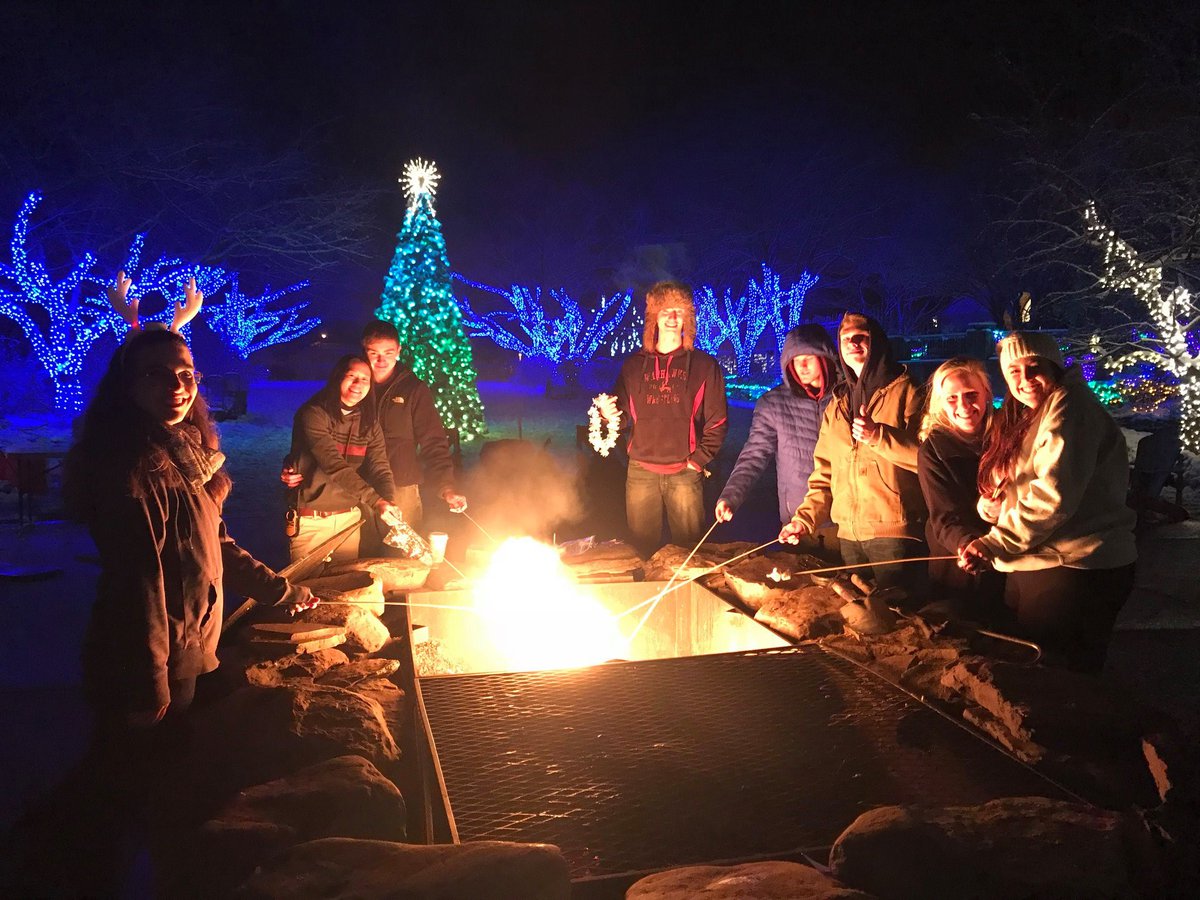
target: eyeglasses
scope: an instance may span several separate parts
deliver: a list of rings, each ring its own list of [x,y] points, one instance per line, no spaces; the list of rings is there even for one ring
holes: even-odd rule
[[[194,387],[202,382],[203,376],[201,372],[185,370],[177,372],[163,366],[156,366],[148,369],[141,373],[141,377],[158,385],[167,386],[174,388],[177,383],[181,384],[186,388]]]

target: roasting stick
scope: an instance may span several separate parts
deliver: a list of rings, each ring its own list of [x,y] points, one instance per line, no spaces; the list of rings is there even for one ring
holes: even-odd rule
[[[775,539],[736,556],[716,566],[702,572],[693,577],[674,586],[670,585],[651,597],[617,614],[615,618],[620,619],[626,615],[654,602],[670,591],[679,589],[705,575],[710,574],[723,566],[766,548],[777,542]]]
[[[653,603],[643,616],[627,640],[631,644],[649,617],[654,611],[659,601],[671,588],[679,574],[699,549],[718,524],[720,524],[720,520],[715,520],[673,574],[666,587],[653,599]]]
[[[899,559],[883,562],[854,564],[799,571],[794,574],[803,575],[824,574],[870,567],[876,565],[889,565],[958,559],[957,555],[947,555]],[[771,545],[773,541],[739,555],[699,573],[688,580],[668,588],[656,595],[618,614],[617,619],[655,601],[669,590],[674,591],[741,558]]]
[[[500,544],[495,538],[464,510],[460,514],[473,524],[494,544]]]

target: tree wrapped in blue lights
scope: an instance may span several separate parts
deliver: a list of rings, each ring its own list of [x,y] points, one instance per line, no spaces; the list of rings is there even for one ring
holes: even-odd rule
[[[764,264],[762,281],[749,280],[746,291],[734,299],[732,289],[726,288],[720,296],[713,287],[704,284],[696,294],[697,330],[696,345],[714,356],[727,343],[732,348],[736,361],[734,373],[738,379],[746,379],[750,374],[753,354],[768,325],[772,326],[778,351],[782,350],[783,340],[789,330],[799,323],[806,295],[819,278],[805,271],[794,284],[784,287],[779,276]]]
[[[490,286],[455,275],[456,279],[467,285],[503,297],[512,309],[482,314],[475,312],[466,299],[460,298],[459,303],[467,333],[473,337],[486,337],[502,348],[559,365],[566,362],[583,364],[591,360],[604,340],[611,335],[623,319],[631,303],[632,294],[628,291],[601,298],[595,308],[586,311],[564,290],[550,290],[550,296],[557,307],[557,314],[548,311],[540,287],[532,289],[516,285],[506,290]]]
[[[433,196],[440,176],[432,164],[417,160],[407,165],[404,180],[409,203],[376,316],[395,325],[401,337],[403,360],[431,387],[436,406],[445,425],[456,429],[464,441],[487,432],[483,406],[477,389],[471,349],[462,325],[462,315],[453,294],[451,275],[441,226],[433,211]]]
[[[60,279],[53,278],[43,261],[32,257],[28,245],[30,219],[42,198],[38,192],[28,194],[17,216],[10,245],[11,262],[0,264],[0,314],[16,322],[29,342],[38,361],[50,375],[53,383],[55,410],[77,413],[82,407],[81,371],[84,359],[95,341],[120,322],[107,303],[84,295],[97,261],[93,253],[87,253]]]
[[[195,278],[197,288],[207,297],[214,297],[230,278],[230,274],[221,267],[187,263],[180,258],[163,256],[144,268],[141,261],[146,235],[141,232],[134,237],[121,270],[131,281],[127,296],[129,300],[137,302],[140,322],[157,322],[170,326],[176,307],[184,300],[184,289],[189,279]],[[164,309],[155,314],[148,315],[142,302],[145,297],[156,294],[162,296],[166,302]],[[113,318],[112,329],[119,335],[123,334],[123,319],[110,307],[109,311]],[[93,279],[93,284],[102,292],[108,285],[103,279]],[[190,343],[190,323],[181,328],[181,335]]]
[[[300,318],[309,303],[301,302],[275,310],[268,308],[284,297],[307,288],[310,283],[306,280],[274,292],[268,284],[257,297],[240,292],[239,275],[233,274],[223,302],[207,307],[205,320],[210,329],[244,360],[259,350],[295,339],[311,331],[322,323],[320,317]]]
[[[95,254],[87,251],[61,278],[51,274],[44,260],[30,248],[30,221],[43,197],[35,191],[27,196],[15,219],[10,246],[10,262],[0,262],[0,315],[17,323],[39,363],[52,378],[55,410],[70,413],[79,412],[83,402],[81,378],[85,358],[97,340],[110,332],[121,339],[129,326],[120,312],[112,308],[105,296],[115,270],[101,270]],[[143,267],[145,234],[135,235],[121,269],[131,281],[126,297],[135,306],[139,321],[170,323],[184,296],[184,286],[191,277],[210,301],[205,310],[205,320],[243,359],[261,347],[291,339],[314,328],[319,320],[298,320],[305,303],[274,312],[264,307],[307,284],[301,284],[273,293],[267,288],[261,297],[245,297],[237,287],[237,275],[217,266],[188,263],[181,258],[164,256]],[[158,294],[166,300],[163,310],[147,314],[145,298]],[[231,280],[233,288],[223,304],[210,302]],[[184,326],[181,333],[188,339],[190,326]]]

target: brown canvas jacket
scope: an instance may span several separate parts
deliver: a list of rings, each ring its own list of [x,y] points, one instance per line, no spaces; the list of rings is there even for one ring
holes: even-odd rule
[[[923,389],[913,381],[906,368],[903,373],[873,396],[867,411],[881,427],[882,435],[875,447],[854,443],[851,436],[852,413],[848,416],[844,396],[827,406],[814,452],[814,468],[808,483],[808,490],[796,514],[814,531],[832,520],[839,528],[839,537],[859,541],[888,537],[923,538],[927,511],[917,475],[918,432],[923,408]]]

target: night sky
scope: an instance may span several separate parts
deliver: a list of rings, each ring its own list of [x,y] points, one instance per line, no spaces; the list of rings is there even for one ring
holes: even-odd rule
[[[118,254],[134,229],[149,228],[152,248],[225,260],[275,282],[312,277],[317,308],[327,316],[373,308],[405,206],[396,178],[412,156],[435,160],[444,174],[437,204],[454,269],[487,282],[562,285],[583,296],[663,273],[727,284],[757,273],[761,261],[795,276],[800,270],[888,272],[934,281],[961,267],[961,252],[979,226],[980,200],[1007,152],[988,125],[993,118],[1025,114],[1033,96],[1052,98],[1053,114],[1066,123],[1085,117],[1149,72],[1151,22],[1163,22],[1163,40],[1183,41],[1195,17],[1175,4],[1073,3],[758,3],[720,4],[469,2],[344,4],[275,3],[8,3],[0,14],[6,48],[0,68],[6,126],[0,149],[0,206],[6,222],[29,189],[41,188],[66,241]],[[339,190],[372,192],[348,251],[319,269],[240,244],[229,222],[252,228],[268,194],[299,204],[310,194]],[[290,159],[286,185],[272,189],[270,160]],[[665,249],[647,264],[647,244]]]

